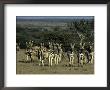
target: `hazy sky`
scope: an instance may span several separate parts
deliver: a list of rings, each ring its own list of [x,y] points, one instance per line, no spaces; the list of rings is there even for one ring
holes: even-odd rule
[[[93,16],[18,16],[15,18],[20,19],[93,19],[95,17]]]

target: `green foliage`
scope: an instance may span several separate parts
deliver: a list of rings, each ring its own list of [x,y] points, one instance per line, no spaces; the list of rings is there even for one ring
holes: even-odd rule
[[[44,42],[46,45],[49,41],[53,42],[62,43],[65,48],[68,47],[71,47],[69,46],[71,42],[72,43],[76,43],[76,46],[74,47],[78,47],[79,43],[80,43],[80,39],[77,33],[77,32],[82,34],[85,37],[83,41],[84,42],[87,44],[88,44],[88,42],[94,43],[94,22],[93,20],[91,21],[82,20],[78,21],[68,22],[67,25],[66,25],[62,28],[59,26],[55,26],[50,29],[49,28],[41,27],[37,27],[35,28],[27,26],[28,27],[22,27],[19,25],[17,25],[16,30],[16,39],[17,43],[20,43],[20,47],[22,48],[26,48],[26,42],[30,41],[28,40],[32,40],[34,41],[34,45],[38,45],[39,43]]]

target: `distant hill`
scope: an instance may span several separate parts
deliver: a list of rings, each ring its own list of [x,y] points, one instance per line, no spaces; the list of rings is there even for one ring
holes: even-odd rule
[[[16,18],[17,22],[20,21],[34,21],[38,22],[36,21],[40,22],[38,21],[43,22],[67,22],[78,21],[83,20],[88,21],[92,21],[95,19],[93,17],[89,18],[90,17],[83,18],[85,17],[68,17],[70,16],[66,17],[51,17],[53,16],[49,17],[32,17],[31,15],[31,18],[26,16],[23,17],[21,16],[22,17],[18,16]]]

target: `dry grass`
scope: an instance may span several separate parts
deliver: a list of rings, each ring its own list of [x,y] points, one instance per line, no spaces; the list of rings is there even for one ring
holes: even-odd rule
[[[51,67],[48,66],[48,62],[46,60],[45,62],[45,66],[40,66],[38,65],[38,61],[36,57],[34,58],[34,62],[26,62],[26,58],[25,55],[24,50],[20,50],[17,54],[16,67],[16,74],[94,74],[94,65],[92,64],[87,64],[82,67],[80,66],[78,67],[77,63],[75,62],[76,64],[73,66],[69,66],[68,63],[68,59],[64,58],[61,63],[60,63],[56,66],[54,65]]]

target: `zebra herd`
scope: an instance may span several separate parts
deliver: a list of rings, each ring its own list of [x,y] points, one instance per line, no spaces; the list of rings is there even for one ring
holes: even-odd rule
[[[48,67],[49,66],[57,65],[63,61],[63,59],[65,56],[65,54],[68,59],[68,63],[71,67],[72,66],[75,64],[74,62],[76,58],[75,59],[75,54],[77,57],[77,61],[78,65],[83,66],[85,64],[89,63],[93,64],[94,58],[94,52],[92,51],[88,51],[91,50],[94,47],[90,46],[89,49],[89,50],[88,50],[84,48],[85,44],[86,43],[81,44],[83,43],[80,43],[80,47],[78,51],[76,53],[75,50],[75,44],[70,43],[71,51],[64,52],[62,48],[63,48],[63,45],[60,43],[58,43],[48,42],[48,48],[43,44],[45,43],[40,43],[39,47],[38,45],[36,46],[33,45],[33,41],[30,40],[29,42],[26,42],[26,48],[25,53],[26,57],[26,61],[29,61],[29,59],[32,63],[34,59],[35,61],[35,56],[37,58],[36,60],[40,61],[39,62],[39,66],[45,66],[45,61],[49,62],[48,63]],[[16,51],[18,52],[20,48],[18,44],[16,46]]]

